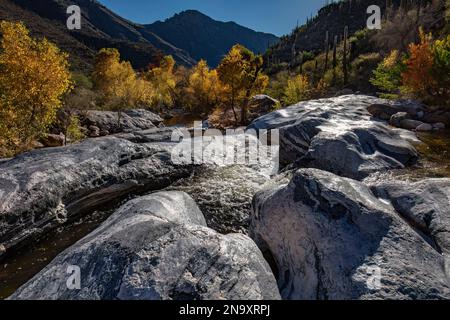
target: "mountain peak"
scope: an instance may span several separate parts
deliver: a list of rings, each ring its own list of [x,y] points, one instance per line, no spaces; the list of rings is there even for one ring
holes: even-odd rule
[[[269,45],[272,45],[280,40],[274,35],[255,31],[240,25],[235,22],[226,22],[218,21],[197,10],[185,10],[164,21],[158,21],[152,24],[144,26],[146,29],[159,35],[165,40],[190,53],[195,60],[205,59],[213,67],[217,66],[223,57],[237,42],[255,52],[260,53],[265,52]]]

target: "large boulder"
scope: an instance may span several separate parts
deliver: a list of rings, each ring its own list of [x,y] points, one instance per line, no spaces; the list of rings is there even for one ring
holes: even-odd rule
[[[277,278],[281,294],[284,299],[450,299],[450,286],[449,261],[447,256],[441,254],[440,246],[436,246],[430,233],[425,233],[413,223],[400,216],[387,201],[378,199],[369,188],[360,182],[315,169],[301,169],[296,172],[291,182],[257,194],[254,201],[254,213],[251,226],[251,235],[271,263]],[[435,198],[427,198],[429,202],[440,198],[439,209],[435,213],[436,232],[444,224],[448,230],[448,224],[443,220],[438,223],[439,214],[446,211],[448,217],[448,204],[442,198],[442,194],[435,192]],[[424,222],[420,218],[426,204],[420,205],[418,200],[414,211],[423,228]],[[410,210],[414,205],[406,203],[405,210]],[[395,198],[391,192],[390,198]]]
[[[111,134],[122,132],[128,132],[151,129],[160,125],[164,121],[161,117],[150,111],[142,109],[132,109],[121,112],[120,119],[120,126],[118,122],[119,117],[118,112],[97,110],[91,110],[80,113],[82,124],[89,128],[90,127],[96,128],[96,135],[92,136],[98,136],[100,132],[107,132]]]
[[[362,179],[375,172],[391,169],[403,168],[417,160],[417,153],[411,142],[417,141],[416,137],[408,131],[392,128],[378,121],[374,121],[366,108],[375,104],[390,104],[387,100],[380,99],[370,96],[351,95],[328,99],[305,101],[285,109],[279,110],[259,118],[250,125],[247,129],[279,129],[280,137],[280,162],[284,165],[295,163],[299,166],[313,167],[332,172],[349,178]]]
[[[0,245],[5,248],[4,253],[14,247],[35,238],[69,219],[88,213],[100,206],[110,205],[132,193],[139,193],[164,188],[180,178],[190,176],[194,166],[189,164],[174,164],[171,160],[172,144],[158,142],[141,144],[114,137],[106,137],[95,139],[88,139],[81,143],[61,148],[41,149],[22,154],[8,161],[0,162]]]
[[[206,227],[205,219],[193,200],[183,192],[161,192],[133,200],[125,204],[95,231],[61,254],[44,269],[8,299],[71,299],[170,300],[219,300],[226,299],[239,300],[276,299],[280,298],[276,283],[269,266],[256,246],[248,237],[239,234],[221,235]],[[70,275],[66,272],[70,266],[77,266],[80,271],[80,289],[68,289],[67,282]]]

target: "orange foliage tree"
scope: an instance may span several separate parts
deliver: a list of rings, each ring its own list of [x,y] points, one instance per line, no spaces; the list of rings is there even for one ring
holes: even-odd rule
[[[434,57],[432,47],[432,40],[431,35],[426,35],[422,29],[420,31],[420,42],[417,44],[411,43],[408,49],[409,56],[406,62],[406,69],[402,74],[402,81],[405,91],[417,97],[425,97],[434,95],[437,85],[432,73],[434,62]]]

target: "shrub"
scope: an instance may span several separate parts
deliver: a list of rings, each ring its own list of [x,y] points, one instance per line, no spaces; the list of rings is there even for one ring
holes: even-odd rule
[[[282,71],[277,74],[271,78],[268,86],[265,91],[265,95],[266,94],[280,101],[284,98],[284,95],[287,84],[289,77],[289,73],[286,71]]]
[[[85,138],[86,137],[83,130],[79,120],[78,116],[74,115],[72,115],[69,120],[69,124],[65,135],[66,139],[66,141],[72,142],[76,142],[81,140]]]
[[[322,79],[326,87],[331,88],[338,89],[344,86],[344,74],[340,63],[339,65],[326,71]]]
[[[433,51],[434,59],[432,71],[432,76],[436,79],[437,83],[437,103],[442,103],[448,106],[450,105],[450,40],[450,36],[448,36],[441,40],[436,40],[434,44]]]

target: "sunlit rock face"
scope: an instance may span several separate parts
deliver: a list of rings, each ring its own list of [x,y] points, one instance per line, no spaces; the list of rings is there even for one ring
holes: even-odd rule
[[[415,220],[423,226],[420,211],[434,199],[430,196],[431,189],[417,185],[412,188],[414,195],[404,190],[403,195],[416,201],[403,210],[414,215],[406,220],[395,209],[399,209],[398,200],[403,194],[390,187],[384,187],[388,192],[386,199],[377,198],[369,187],[358,181],[340,177],[317,169],[299,169],[290,182],[257,194],[255,198],[250,234],[264,253],[276,275],[282,298],[291,299],[450,299],[449,258],[441,253],[447,244],[441,240],[438,230],[448,226],[444,220],[438,221],[439,213],[448,209],[448,203],[443,202],[441,193],[434,191],[436,198],[442,200],[434,205],[439,207],[427,233],[411,221]],[[424,201],[418,192],[427,188]],[[392,206],[387,198],[393,200]]]
[[[276,282],[268,264],[255,244],[250,238],[240,234],[221,235],[206,227],[205,219],[193,199],[183,192],[160,192],[132,200],[121,207],[95,231],[58,256],[54,261],[15,293],[10,299],[81,299],[160,300],[193,300],[228,299],[233,300],[280,299]],[[78,266],[80,273],[79,290],[71,290],[67,284],[69,276],[67,270],[69,266]]]
[[[372,104],[389,104],[389,101],[368,96],[356,95],[348,95],[334,98],[306,101],[290,107],[270,113],[254,121],[248,128],[253,129],[279,129],[280,135],[280,160],[282,164],[288,165],[293,163],[297,166],[319,168],[342,176],[360,180],[375,172],[391,169],[401,168],[417,160],[417,153],[411,143],[418,140],[408,131],[393,128],[382,122],[374,120],[367,109]]]

